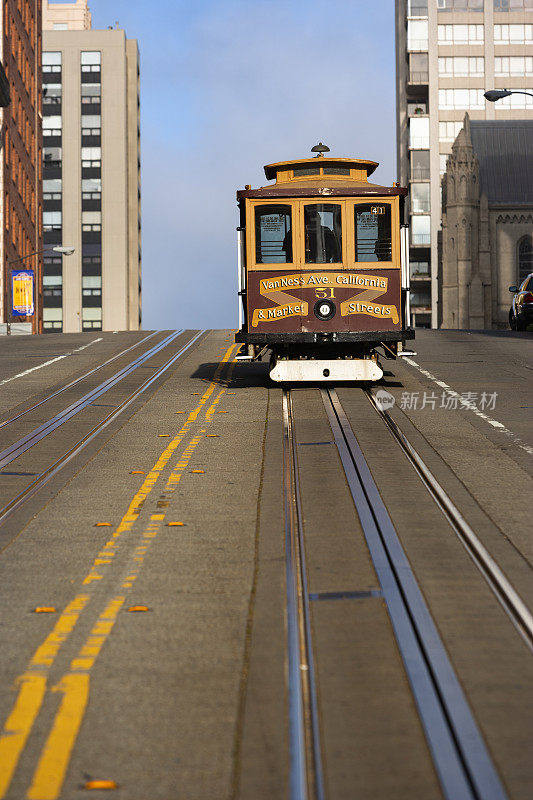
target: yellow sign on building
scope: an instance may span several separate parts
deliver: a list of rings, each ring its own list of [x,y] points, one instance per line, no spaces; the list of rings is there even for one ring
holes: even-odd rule
[[[29,269],[24,271],[12,271],[12,316],[32,316],[34,313],[34,272]]]

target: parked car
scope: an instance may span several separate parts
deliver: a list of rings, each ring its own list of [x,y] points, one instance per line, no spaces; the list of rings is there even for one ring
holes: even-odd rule
[[[511,307],[509,314],[509,323],[512,330],[525,331],[528,325],[533,324],[533,273],[530,273],[520,286],[510,286],[508,291],[514,294]]]

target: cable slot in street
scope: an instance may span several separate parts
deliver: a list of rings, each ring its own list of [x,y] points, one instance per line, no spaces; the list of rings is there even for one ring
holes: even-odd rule
[[[303,537],[303,524],[291,392],[283,390],[283,441],[286,577],[288,637],[289,725],[290,759],[290,800],[321,800],[325,799],[316,686],[316,677],[312,646],[305,552]]]
[[[321,389],[321,394],[350,490],[383,594],[395,635],[444,795],[449,800],[504,800],[507,796],[425,601],[421,591],[369,468],[334,388]]]

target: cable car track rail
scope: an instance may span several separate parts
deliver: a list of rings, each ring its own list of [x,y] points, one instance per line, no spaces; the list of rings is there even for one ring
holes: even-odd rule
[[[380,409],[371,390],[367,388],[365,392],[370,402],[376,411],[382,418],[429,492],[472,559],[480,571],[499,602],[509,617],[531,652],[533,652],[533,616],[506,576],[459,511],[418,453],[394,421],[387,411]]]
[[[96,436],[116,419],[131,403],[157,380],[183,355],[187,352],[190,348],[206,331],[202,330],[195,334],[169,359],[160,367],[156,368],[156,372],[133,391],[112,411],[71,448],[52,464],[24,489],[0,509],[0,526],[44,486],[68,463],[92,441]],[[182,332],[171,335],[171,340]]]
[[[0,452],[0,469],[6,466],[70,419],[79,413],[101,396],[141,366],[149,359],[170,344],[184,332],[179,330],[168,335],[162,340],[144,353],[140,355],[109,378],[54,416]]]
[[[324,793],[315,670],[312,646],[303,528],[296,443],[290,390],[283,390],[283,457],[287,610],[289,705],[290,781],[290,800],[324,800]]]
[[[155,336],[158,331],[155,331],[150,334],[101,364],[47,396],[35,404],[25,409],[14,416],[6,420],[0,422],[0,429],[14,422],[42,405],[52,399],[66,391],[92,375],[119,358],[147,341]]]
[[[449,800],[505,800],[506,794],[425,601],[366,461],[334,388],[320,390],[347,481],[381,587],[395,635],[444,795]]]

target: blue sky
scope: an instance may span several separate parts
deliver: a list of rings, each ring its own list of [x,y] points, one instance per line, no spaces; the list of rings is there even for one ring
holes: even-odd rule
[[[246,184],[265,185],[263,165],[284,159],[305,157],[319,139],[328,144],[334,156],[365,157],[381,162],[374,179],[386,185],[396,179],[394,57],[394,0],[247,0],[200,0],[196,3],[166,0],[138,3],[127,0],[90,0],[94,28],[105,28],[118,22],[130,38],[137,38],[141,52],[143,277],[143,328],[236,327],[235,228],[238,223],[234,191]]]

